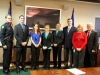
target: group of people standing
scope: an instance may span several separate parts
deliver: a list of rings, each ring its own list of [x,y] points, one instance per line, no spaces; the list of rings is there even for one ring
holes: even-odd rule
[[[16,73],[18,73],[19,74],[21,69],[26,72],[28,71],[25,66],[26,56],[27,46],[30,36],[31,44],[31,70],[38,69],[39,69],[39,61],[40,49],[42,46],[43,56],[44,56],[43,63],[43,68],[45,69],[49,69],[50,67],[50,53],[52,49],[53,51],[53,62],[54,68],[56,68],[60,69],[61,67],[61,56],[62,48],[64,48],[64,68],[70,68],[74,67],[78,68],[85,67],[94,67],[95,65],[94,57],[97,52],[98,40],[98,33],[94,30],[92,28],[92,24],[90,23],[87,24],[87,31],[84,32],[83,30],[83,26],[82,25],[78,25],[77,28],[72,26],[72,19],[69,18],[67,21],[68,26],[64,27],[63,30],[64,31],[60,30],[61,24],[59,23],[56,24],[56,30],[53,30],[51,34],[50,27],[50,25],[45,25],[45,30],[41,35],[41,32],[38,24],[35,24],[32,30],[32,31],[29,32],[29,30],[28,26],[24,24],[25,17],[22,15],[19,16],[20,23],[16,25],[15,24],[14,31],[13,33],[12,23],[12,19],[10,15],[6,15],[5,18],[7,22],[2,25],[1,27],[0,38],[1,36],[1,41],[3,48],[3,53],[4,51],[3,58],[3,71],[5,74],[9,74],[10,72],[9,68],[11,59],[12,53],[13,37],[15,36],[16,42],[16,49],[17,47],[16,54]],[[22,63],[21,67],[23,68],[18,67],[20,66],[20,59],[22,55]],[[70,57],[70,66],[68,66],[68,61]],[[58,57],[58,62],[57,60]]]

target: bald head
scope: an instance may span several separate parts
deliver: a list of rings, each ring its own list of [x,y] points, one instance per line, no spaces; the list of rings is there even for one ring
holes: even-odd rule
[[[92,23],[88,23],[87,26],[87,30],[91,31],[93,28],[91,27],[93,27]]]

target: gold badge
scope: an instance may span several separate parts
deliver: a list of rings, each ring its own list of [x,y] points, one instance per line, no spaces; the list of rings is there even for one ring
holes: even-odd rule
[[[2,28],[3,30],[4,26],[2,26]]]

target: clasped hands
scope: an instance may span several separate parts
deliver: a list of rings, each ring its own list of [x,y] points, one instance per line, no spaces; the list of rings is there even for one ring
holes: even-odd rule
[[[43,50],[46,50],[47,48],[47,46],[43,46]]]
[[[21,44],[22,46],[26,46],[27,42],[22,42]]]
[[[77,51],[81,51],[81,48],[76,48]]]

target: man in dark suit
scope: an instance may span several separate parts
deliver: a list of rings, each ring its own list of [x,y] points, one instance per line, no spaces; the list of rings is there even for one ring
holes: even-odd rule
[[[27,46],[29,38],[29,31],[28,26],[24,24],[24,16],[22,15],[19,16],[20,23],[16,25],[14,29],[14,33],[16,40],[16,45],[17,49],[16,54],[16,71],[19,75],[20,71],[20,66],[19,68],[20,61],[21,55],[22,57],[22,71],[23,69],[26,73],[27,71],[27,69],[25,68],[26,54]]]
[[[95,62],[94,57],[95,59],[95,54],[97,53],[98,41],[98,33],[94,30],[92,29],[92,25],[93,24],[89,23],[87,25],[87,30],[85,31],[87,35],[87,42],[88,40],[86,47],[86,51],[85,55],[84,66],[87,67],[94,67],[95,66]]]
[[[72,19],[70,17],[67,21],[68,24],[69,25],[63,28],[64,38],[63,42],[64,46],[64,57],[65,67],[63,68],[68,68],[68,60],[68,56],[70,56],[70,66],[69,67],[72,67],[73,63],[73,55],[72,42],[72,37],[74,32],[76,32],[76,27],[73,27],[72,24]]]

